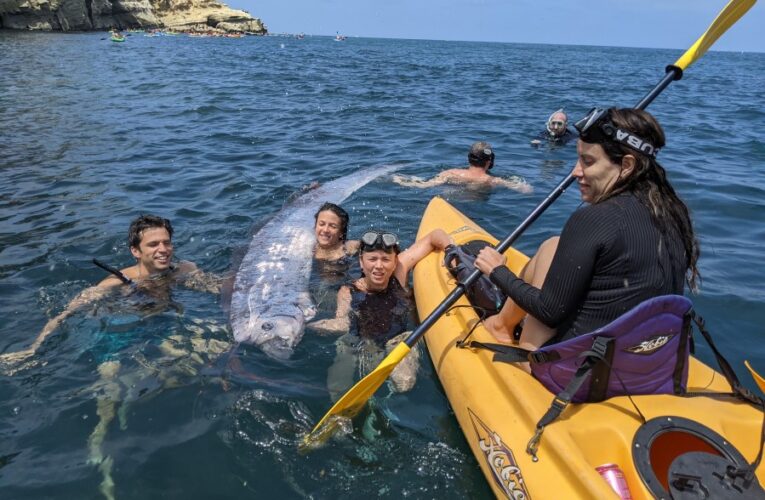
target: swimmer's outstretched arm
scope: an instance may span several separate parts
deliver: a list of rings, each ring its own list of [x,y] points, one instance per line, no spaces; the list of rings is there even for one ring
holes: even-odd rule
[[[523,179],[517,176],[513,176],[509,179],[506,179],[498,177],[494,177],[492,180],[492,185],[504,187],[514,190],[518,192],[527,194],[533,192],[533,187],[529,184]]]
[[[396,174],[393,177],[393,181],[398,184],[406,187],[425,188],[441,185],[447,182],[447,176],[440,174],[429,180],[426,180],[413,176],[408,177]]]
[[[27,349],[20,351],[8,353],[0,355],[0,362],[5,363],[18,363],[34,355],[45,339],[67,318],[82,307],[98,300],[108,293],[109,289],[122,284],[116,277],[109,277],[94,287],[90,287],[84,290],[73,299],[61,313],[48,321],[31,345]]]
[[[337,299],[337,306],[335,318],[321,320],[308,323],[311,328],[325,334],[330,333],[343,333],[348,332],[350,324],[349,318],[349,314],[351,310],[351,298],[350,289],[346,286],[342,286],[338,292]]]

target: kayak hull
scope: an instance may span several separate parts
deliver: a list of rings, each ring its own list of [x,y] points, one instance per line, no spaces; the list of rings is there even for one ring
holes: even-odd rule
[[[615,463],[620,468],[633,498],[655,498],[646,482],[656,484],[656,478],[638,470],[635,460],[642,461],[636,434],[646,435],[646,427],[627,397],[615,397],[600,403],[570,404],[558,419],[546,428],[540,440],[536,462],[525,450],[534,433],[536,424],[551,405],[553,397],[535,378],[510,363],[493,362],[491,351],[457,348],[455,344],[479,321],[471,307],[453,309],[437,321],[425,335],[428,351],[460,426],[489,484],[498,498],[612,498],[615,493],[595,468]],[[664,426],[668,420],[697,422],[737,450],[749,463],[757,456],[763,414],[752,406],[731,398],[687,397],[668,395],[651,395],[632,398],[651,425]],[[442,265],[443,253],[432,253],[417,265],[414,272],[414,292],[421,320],[434,310],[454,287],[454,280]],[[442,199],[434,198],[424,213],[417,238],[436,228],[445,229],[458,245],[478,238],[496,245],[496,239]],[[723,376],[692,357],[689,372],[688,391],[730,392],[730,387]],[[681,433],[669,433],[662,443],[670,454],[685,447],[695,451],[696,442],[682,444]],[[518,274],[529,258],[511,248],[506,254],[510,269]],[[472,339],[483,342],[497,342],[481,324],[475,328]],[[666,489],[666,466],[654,463],[655,473]],[[765,475],[765,465],[755,470],[761,484]],[[659,463],[659,453],[651,450],[649,457]],[[463,296],[455,305],[469,305]],[[676,434],[681,437],[677,444],[671,441]]]

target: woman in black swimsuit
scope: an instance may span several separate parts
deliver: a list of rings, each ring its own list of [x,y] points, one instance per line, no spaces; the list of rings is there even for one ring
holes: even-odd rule
[[[484,325],[500,340],[509,341],[518,319],[527,313],[520,340],[520,347],[532,350],[546,344],[588,333],[610,322],[645,300],[664,294],[682,294],[686,280],[693,291],[699,276],[696,265],[699,253],[688,210],[667,179],[665,171],[656,160],[656,153],[666,144],[663,130],[652,115],[641,110],[612,108],[607,110],[596,109],[575,125],[581,134],[577,145],[578,161],[572,173],[578,182],[582,200],[589,203],[572,214],[560,236],[544,242],[518,278],[504,264],[505,258],[489,247],[482,250],[474,264],[510,297],[499,315],[489,318]]]
[[[408,273],[420,260],[434,250],[442,250],[451,243],[451,238],[441,229],[429,233],[403,252],[399,251],[399,240],[395,234],[381,231],[368,231],[361,236],[359,261],[362,275],[351,283],[342,287],[338,292],[336,317],[318,321],[309,324],[314,330],[327,333],[349,332],[338,340],[337,357],[328,374],[328,386],[334,398],[338,397],[352,384],[357,365],[357,354],[370,354],[359,356],[358,368],[362,376],[374,366],[374,361],[383,356],[399,342],[410,325],[413,308],[408,288]],[[416,380],[417,356],[409,355],[394,371],[391,377],[395,389],[401,391],[410,389]]]

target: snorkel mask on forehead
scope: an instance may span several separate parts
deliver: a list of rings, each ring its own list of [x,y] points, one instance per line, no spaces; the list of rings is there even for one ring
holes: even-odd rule
[[[607,141],[621,144],[655,159],[659,151],[653,144],[633,133],[617,127],[611,120],[611,115],[610,110],[599,108],[592,108],[586,116],[573,125],[578,130],[581,140],[588,143],[596,143],[601,144]]]
[[[369,230],[363,234],[360,239],[360,250],[363,254],[364,251],[381,250],[387,252],[394,251],[397,255],[399,252],[399,240],[396,234],[392,233],[373,230]]]

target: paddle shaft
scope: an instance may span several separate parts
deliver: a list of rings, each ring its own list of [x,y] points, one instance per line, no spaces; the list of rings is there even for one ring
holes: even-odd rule
[[[521,223],[514,231],[495,247],[498,252],[503,253],[508,250],[511,246],[525,231],[531,225],[557,200],[576,179],[570,172],[548,195]],[[456,287],[442,302],[404,341],[410,348],[414,346],[421,336],[459,299],[470,285],[477,281],[481,274],[481,270],[475,269],[464,282],[459,282]],[[667,66],[665,77],[644,97],[638,103],[634,109],[645,109],[671,82],[682,78],[682,70],[676,66]]]

